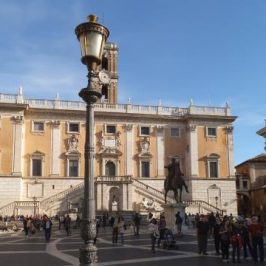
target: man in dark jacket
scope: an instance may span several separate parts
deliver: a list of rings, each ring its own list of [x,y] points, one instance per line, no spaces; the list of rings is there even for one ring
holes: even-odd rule
[[[199,254],[208,255],[207,252],[207,244],[209,228],[208,218],[206,216],[202,215],[201,214],[199,222],[197,224],[197,230],[198,248],[198,252]]]

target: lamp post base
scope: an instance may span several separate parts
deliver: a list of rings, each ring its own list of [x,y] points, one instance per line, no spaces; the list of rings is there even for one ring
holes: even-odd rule
[[[82,219],[81,224],[81,235],[84,242],[80,249],[80,257],[79,255],[80,266],[95,265],[97,265],[98,260],[97,253],[97,249],[95,245],[94,246],[94,242],[97,236],[96,224],[96,220],[94,219]]]
[[[89,244],[84,244],[80,249],[80,258],[79,256],[80,266],[82,266],[97,265],[98,259],[97,254],[97,250],[94,244],[92,243],[87,243]]]

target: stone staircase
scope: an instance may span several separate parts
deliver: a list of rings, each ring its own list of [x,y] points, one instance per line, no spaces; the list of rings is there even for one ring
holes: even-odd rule
[[[83,197],[84,185],[83,181],[81,183],[77,185],[49,197],[45,199],[40,202],[40,212],[48,214],[49,216],[54,215],[61,211],[62,211],[62,203],[67,200],[66,204],[71,201],[78,201],[77,198]],[[66,210],[67,208],[65,205],[64,209]]]
[[[132,177],[133,183],[134,184],[132,184],[135,189],[135,191],[145,195],[145,196],[154,201],[160,204],[164,204],[165,202],[164,193],[142,182],[137,179],[133,178]],[[174,199],[168,196],[167,195],[166,201],[167,199],[167,203],[174,203]]]
[[[164,194],[163,192],[156,189],[142,182],[137,179],[132,179],[134,180],[133,185],[135,187],[135,191],[141,193],[147,197],[153,200],[159,204],[163,204],[165,203]],[[188,205],[188,207],[194,207],[198,208],[199,212],[205,211],[206,212],[210,212],[217,213],[221,215],[223,215],[223,210],[220,209],[212,205],[205,201],[201,200],[193,200],[189,201],[184,201],[182,202]],[[166,199],[167,203],[174,203],[175,201],[173,197],[166,196],[168,197]]]
[[[84,187],[84,183],[82,182],[77,185],[49,197],[41,201],[15,201],[8,204],[0,208],[0,214],[1,216],[17,214],[15,212],[16,209],[21,210],[27,208],[36,208],[38,211],[35,213],[45,213],[49,215],[49,216],[57,214],[59,212],[68,209],[63,205],[64,201],[67,205],[69,202],[78,203],[83,196]],[[164,192],[156,189],[142,182],[135,178],[127,177],[133,181],[132,185],[135,190],[135,192],[155,202],[158,207],[165,203]],[[216,213],[223,214],[222,210],[204,201],[200,200],[183,201],[189,207],[193,207],[199,211],[196,212],[212,212]],[[173,197],[167,196],[167,203],[174,203],[175,201]],[[112,178],[110,176],[108,180]]]

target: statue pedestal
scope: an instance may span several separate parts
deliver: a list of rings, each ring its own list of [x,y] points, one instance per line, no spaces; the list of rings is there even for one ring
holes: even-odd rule
[[[176,223],[175,225],[176,218],[175,216],[177,212],[180,212],[180,215],[184,222],[185,218],[185,210],[188,205],[183,203],[171,203],[167,204],[161,205],[164,210],[164,214],[166,221],[166,227],[170,229],[175,232],[176,230]]]

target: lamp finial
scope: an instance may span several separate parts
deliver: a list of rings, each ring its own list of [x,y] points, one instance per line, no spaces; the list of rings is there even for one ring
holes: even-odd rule
[[[98,18],[96,15],[92,14],[87,17],[88,21],[88,22],[95,23],[97,22]]]

